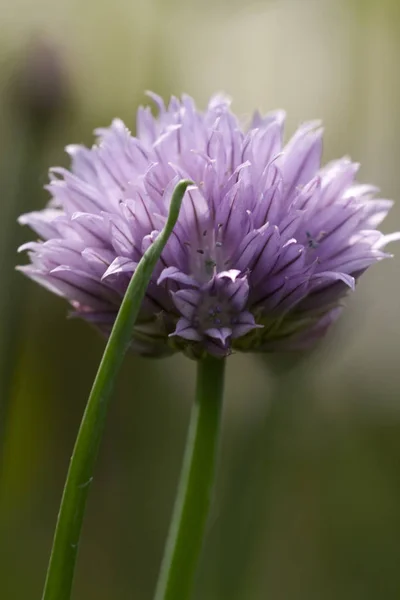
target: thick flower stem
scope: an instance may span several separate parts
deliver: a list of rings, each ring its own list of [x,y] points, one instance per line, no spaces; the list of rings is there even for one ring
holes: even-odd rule
[[[225,360],[209,357],[198,362],[196,398],[192,410],[181,476],[163,561],[154,600],[188,600],[190,597],[199,556],[201,551],[212,494],[217,455],[222,408]]]

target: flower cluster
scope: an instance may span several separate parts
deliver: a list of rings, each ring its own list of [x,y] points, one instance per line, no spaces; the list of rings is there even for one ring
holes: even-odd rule
[[[282,141],[284,113],[255,114],[248,128],[243,128],[230,109],[229,101],[223,96],[213,96],[205,112],[198,111],[191,97],[172,98],[167,108],[159,97],[152,95],[160,113],[154,118],[149,108],[138,108],[136,138],[118,118],[109,128],[97,130],[98,142],[91,150],[77,144],[66,147],[72,159],[71,169],[51,168],[49,188],[52,198],[46,209],[20,216],[20,223],[29,225],[42,239],[22,246],[29,253],[31,264],[19,268],[28,276],[71,302],[75,314],[94,324],[107,335],[111,329],[130,278],[147,247],[154,241],[165,222],[174,185],[183,177],[195,182],[185,194],[179,219],[151,279],[132,338],[132,350],[144,355],[161,356],[180,350],[197,359],[206,353],[222,357],[234,351],[269,351],[305,348],[319,338],[339,315],[343,297],[354,288],[356,280],[372,264],[387,256],[382,248],[398,235],[386,236],[376,230],[393,202],[375,198],[376,187],[354,183],[358,166],[345,157],[321,168],[322,132],[317,121],[303,124],[285,146]]]

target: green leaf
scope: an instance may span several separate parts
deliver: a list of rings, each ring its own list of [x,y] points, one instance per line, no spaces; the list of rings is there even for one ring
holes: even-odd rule
[[[76,560],[85,508],[88,493],[93,477],[94,467],[105,422],[109,400],[115,379],[131,340],[132,333],[151,275],[176,223],[185,191],[191,182],[183,179],[177,185],[173,193],[166,225],[152,245],[147,250],[139,263],[127,289],[106,347],[89,397],[72,456],[61,503],[42,600],[70,600]]]

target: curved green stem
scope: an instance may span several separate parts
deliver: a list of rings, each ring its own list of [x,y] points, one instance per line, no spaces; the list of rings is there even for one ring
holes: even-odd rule
[[[198,362],[196,398],[192,410],[181,476],[170,529],[155,595],[155,600],[189,600],[198,560],[202,546],[211,499],[215,472],[221,418],[225,360],[209,357]]]
[[[80,535],[88,492],[93,478],[94,466],[104,426],[110,396],[115,378],[120,367],[125,353],[131,341],[132,331],[153,270],[177,220],[184,193],[191,182],[182,180],[175,188],[166,225],[152,245],[148,248],[137,267],[124,297],[100,364],[88,401],[78,434],[71,460],[63,493],[42,600],[69,600],[71,592]]]

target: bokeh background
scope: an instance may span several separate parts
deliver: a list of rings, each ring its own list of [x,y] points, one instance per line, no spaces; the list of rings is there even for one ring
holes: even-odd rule
[[[69,164],[62,148],[69,142],[92,143],[92,130],[119,115],[134,131],[136,106],[147,101],[143,91],[150,88],[165,97],[187,91],[203,108],[210,94],[223,90],[234,98],[234,110],[245,117],[257,107],[265,111],[280,107],[287,109],[289,134],[303,119],[322,118],[326,126],[325,160],[348,154],[362,163],[359,179],[379,185],[385,198],[400,198],[400,2],[396,0],[132,0],[96,1],[0,0],[0,174],[1,198],[0,239],[0,597],[5,600],[40,599],[62,487],[77,429],[105,342],[84,323],[66,319],[67,305],[14,271],[14,265],[26,259],[16,254],[16,247],[33,236],[15,223],[18,213],[43,207],[49,197],[44,189],[49,165]],[[397,258],[372,268],[360,283],[341,322],[312,354],[295,361],[284,357],[235,356],[229,359],[222,448],[216,497],[196,588],[196,600],[396,600],[400,597],[400,309],[400,249]],[[128,356],[111,407],[87,511],[74,593],[75,600],[146,600],[152,597],[179,473],[194,384],[195,364],[179,356],[158,362]],[[400,229],[400,200],[383,226],[386,232]]]

